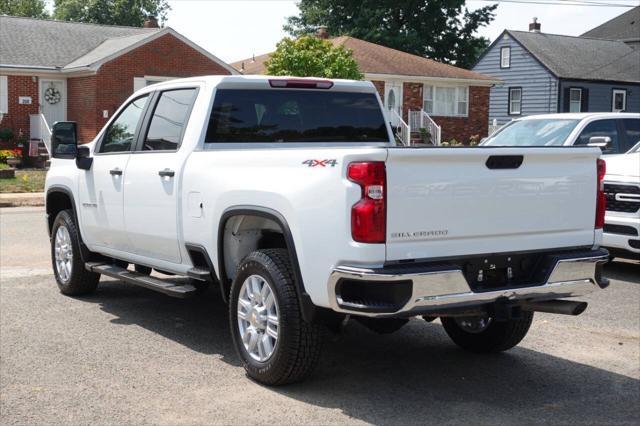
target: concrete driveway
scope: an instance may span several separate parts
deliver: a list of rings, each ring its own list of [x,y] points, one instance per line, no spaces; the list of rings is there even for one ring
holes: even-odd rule
[[[42,208],[0,209],[0,415],[3,424],[344,424],[482,423],[638,424],[640,417],[640,263],[616,262],[605,270],[613,282],[608,289],[585,298],[591,305],[581,317],[571,317],[537,314],[532,329],[520,346],[504,354],[488,356],[466,354],[451,343],[438,322],[429,324],[416,318],[394,335],[379,336],[351,321],[343,334],[328,342],[319,368],[308,382],[280,388],[266,388],[247,379],[232,347],[228,331],[227,308],[214,290],[192,300],[178,300],[105,278],[92,297],[74,299],[60,295],[50,272],[48,243]]]

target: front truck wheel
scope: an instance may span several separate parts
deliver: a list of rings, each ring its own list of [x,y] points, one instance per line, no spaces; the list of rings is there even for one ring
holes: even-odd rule
[[[71,296],[78,296],[92,293],[96,289],[101,275],[86,270],[81,256],[80,239],[79,232],[71,210],[64,210],[59,212],[54,221],[51,236],[51,254],[54,273],[56,281],[61,293]]]
[[[533,319],[533,312],[523,311],[521,317],[517,319],[511,319],[504,321],[497,321],[490,317],[483,317],[479,316],[469,317],[445,317],[441,318],[442,323],[446,332],[453,341],[459,346],[469,351],[479,353],[491,353],[503,351],[510,349],[518,344],[526,335],[529,329]]]
[[[230,298],[230,324],[233,343],[248,375],[258,382],[269,385],[280,385],[300,381],[310,374],[319,360],[325,332],[321,325],[306,323],[302,317],[294,283],[291,262],[285,249],[266,249],[252,252],[240,263],[232,284]]]

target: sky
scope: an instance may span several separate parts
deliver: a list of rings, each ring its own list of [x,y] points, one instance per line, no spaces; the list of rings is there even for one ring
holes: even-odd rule
[[[296,2],[291,0],[175,0],[169,2],[171,9],[166,24],[189,38],[226,62],[232,62],[273,51],[277,42],[287,34],[281,29],[287,17],[298,13]],[[628,10],[621,7],[606,7],[509,3],[500,3],[496,12],[496,19],[487,27],[481,29],[478,34],[493,40],[506,28],[514,30],[526,30],[533,17],[537,17],[542,26],[542,32],[569,35],[579,35],[596,26]],[[468,9],[475,9],[491,3],[486,1],[472,0],[467,2]],[[629,5],[639,5],[640,0],[599,0],[606,3],[621,3]],[[555,0],[557,4],[563,0]],[[592,2],[596,0],[582,0]]]

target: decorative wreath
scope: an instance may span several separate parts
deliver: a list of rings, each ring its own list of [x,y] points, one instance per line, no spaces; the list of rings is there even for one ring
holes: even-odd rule
[[[50,104],[57,104],[61,99],[61,94],[59,90],[52,86],[46,89],[44,95],[45,100]]]

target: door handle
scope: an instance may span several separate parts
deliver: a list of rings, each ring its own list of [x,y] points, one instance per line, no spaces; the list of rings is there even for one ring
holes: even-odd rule
[[[115,176],[115,175],[120,176],[123,174],[122,170],[118,168],[114,168],[116,169],[112,169],[109,171],[110,175]]]
[[[167,168],[163,169],[165,170],[161,170],[158,172],[159,176],[164,177],[174,177],[175,173],[174,171]]]

